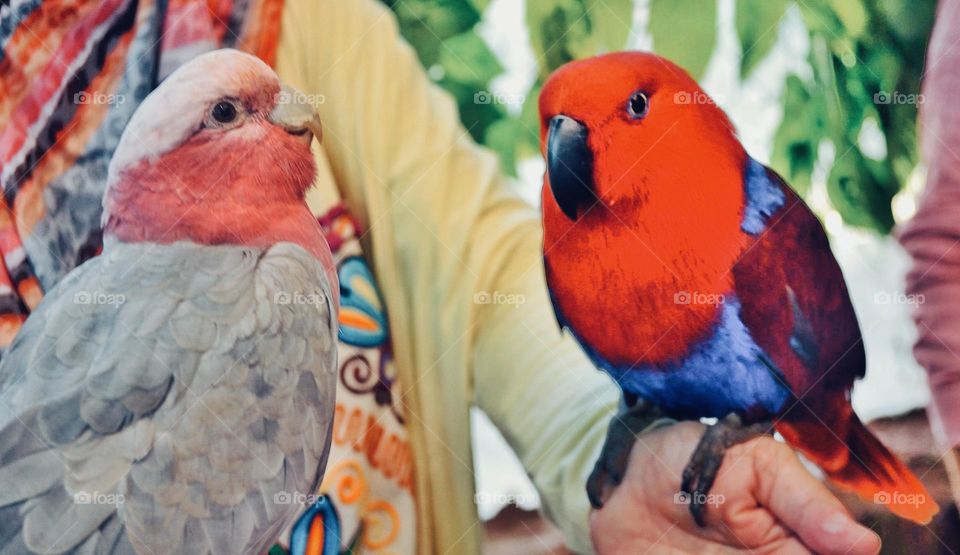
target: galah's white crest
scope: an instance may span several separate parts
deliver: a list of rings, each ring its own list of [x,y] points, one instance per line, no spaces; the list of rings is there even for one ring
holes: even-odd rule
[[[336,379],[337,281],[330,251],[303,198],[315,175],[309,142],[321,134],[318,117],[303,95],[282,84],[274,72],[257,58],[230,49],[202,55],[176,71],[143,101],[124,132],[110,166],[104,204],[104,253],[80,266],[49,292],[24,326],[0,364],[0,553],[263,554],[292,521],[321,480],[329,449]]]

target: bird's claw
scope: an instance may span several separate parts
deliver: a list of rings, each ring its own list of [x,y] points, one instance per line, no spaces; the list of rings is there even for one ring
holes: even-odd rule
[[[632,406],[622,410],[611,419],[603,447],[586,484],[587,494],[592,507],[599,509],[603,506],[608,492],[621,484],[626,473],[631,450],[638,434],[644,431],[662,415],[657,408],[643,401],[639,401]]]
[[[726,449],[734,445],[745,442],[753,438],[770,432],[772,425],[768,422],[761,422],[745,426],[738,415],[732,413],[706,429],[683,472],[680,490],[680,497],[689,504],[689,510],[698,526],[706,527],[706,509],[711,500],[709,494],[723,460]]]

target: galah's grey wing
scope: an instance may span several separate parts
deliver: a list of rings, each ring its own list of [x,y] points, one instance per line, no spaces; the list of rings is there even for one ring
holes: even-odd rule
[[[333,415],[336,372],[336,328],[329,287],[322,266],[300,247],[286,243],[263,249],[200,246],[188,243],[165,245],[109,243],[102,255],[83,265],[50,292],[24,326],[0,366],[0,545],[0,553],[117,552],[223,554],[262,553],[297,515],[301,506],[286,501],[316,490],[326,460]]]

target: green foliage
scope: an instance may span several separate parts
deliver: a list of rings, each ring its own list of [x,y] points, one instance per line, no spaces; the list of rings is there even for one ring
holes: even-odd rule
[[[779,23],[789,5],[787,0],[768,0],[761,2],[749,2],[741,1],[736,3],[735,20],[736,31],[742,45],[741,72],[741,77],[745,77],[770,51],[774,45],[778,36]]]
[[[554,69],[572,60],[593,54],[591,40],[591,28],[584,0],[558,0],[545,2],[526,2],[526,16],[531,44],[534,54],[538,60],[540,77],[544,78]],[[535,25],[529,25],[529,22],[539,22]]]
[[[717,0],[687,0],[680,2],[673,0],[651,0],[649,30],[653,38],[653,50],[668,58],[685,69],[695,78],[702,77],[715,46],[717,25],[716,20]]]
[[[925,53],[937,0],[736,0],[734,21],[741,48],[741,77],[752,74],[777,42],[780,21],[788,9],[798,9],[810,34],[810,78],[788,76],[783,94],[784,118],[774,138],[771,164],[802,194],[807,192],[823,141],[834,145],[835,161],[829,171],[827,186],[830,201],[848,223],[887,233],[893,224],[890,202],[917,162],[916,107]],[[462,120],[474,139],[497,151],[505,171],[514,175],[517,161],[538,153],[539,127],[537,100],[542,84],[552,71],[568,61],[624,48],[629,40],[634,0],[527,0],[525,17],[531,46],[537,62],[537,78],[519,110],[509,110],[489,93],[489,82],[503,71],[501,65],[475,30],[490,0],[381,0],[395,11],[402,32],[439,83],[457,99]],[[675,61],[697,78],[702,77],[715,47],[717,32],[717,0],[644,0],[649,6],[648,30],[655,51]],[[863,152],[859,139],[866,121],[875,123],[885,143],[886,155],[877,161]]]
[[[590,0],[588,8],[590,19],[593,23],[593,33],[598,49],[605,51],[615,51],[623,49],[627,42],[630,34],[632,20],[633,0]]]
[[[439,62],[444,69],[445,77],[455,82],[476,85],[482,87],[504,70],[496,58],[484,42],[476,33],[468,31],[452,37],[444,41],[445,47],[440,53]]]
[[[482,13],[475,3],[467,0],[385,0],[385,2],[395,13],[404,37],[414,46],[424,66],[429,67],[437,62],[444,48],[444,41],[454,36],[471,30],[479,21]]]
[[[890,200],[898,192],[917,162],[916,117],[926,45],[933,22],[936,0],[831,0],[798,3],[805,22],[811,33],[810,65],[813,70],[812,82],[804,84],[809,95],[800,107],[795,99],[798,84],[788,85],[785,97],[785,118],[775,137],[773,163],[795,186],[809,182],[808,167],[802,158],[793,158],[805,143],[829,140],[834,145],[835,159],[827,178],[827,191],[832,204],[849,224],[887,232],[894,226]],[[872,159],[863,152],[859,137],[866,120],[875,121],[883,137],[887,155],[881,160]]]
[[[823,139],[827,132],[826,115],[820,102],[812,102],[812,94],[807,85],[799,77],[790,75],[787,79],[784,95],[784,114],[790,114],[783,121],[774,139],[773,151],[771,165],[779,170],[799,194],[804,195],[810,188],[812,172],[816,161],[819,142]]]

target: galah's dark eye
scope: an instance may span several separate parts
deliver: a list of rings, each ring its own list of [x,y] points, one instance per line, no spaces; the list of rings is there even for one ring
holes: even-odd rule
[[[235,120],[237,116],[237,109],[233,103],[226,101],[221,101],[214,106],[211,113],[212,117],[218,122],[224,124],[229,123]]]
[[[649,103],[647,95],[644,92],[638,91],[631,96],[627,104],[627,111],[632,118],[639,119],[645,116],[649,109]]]

